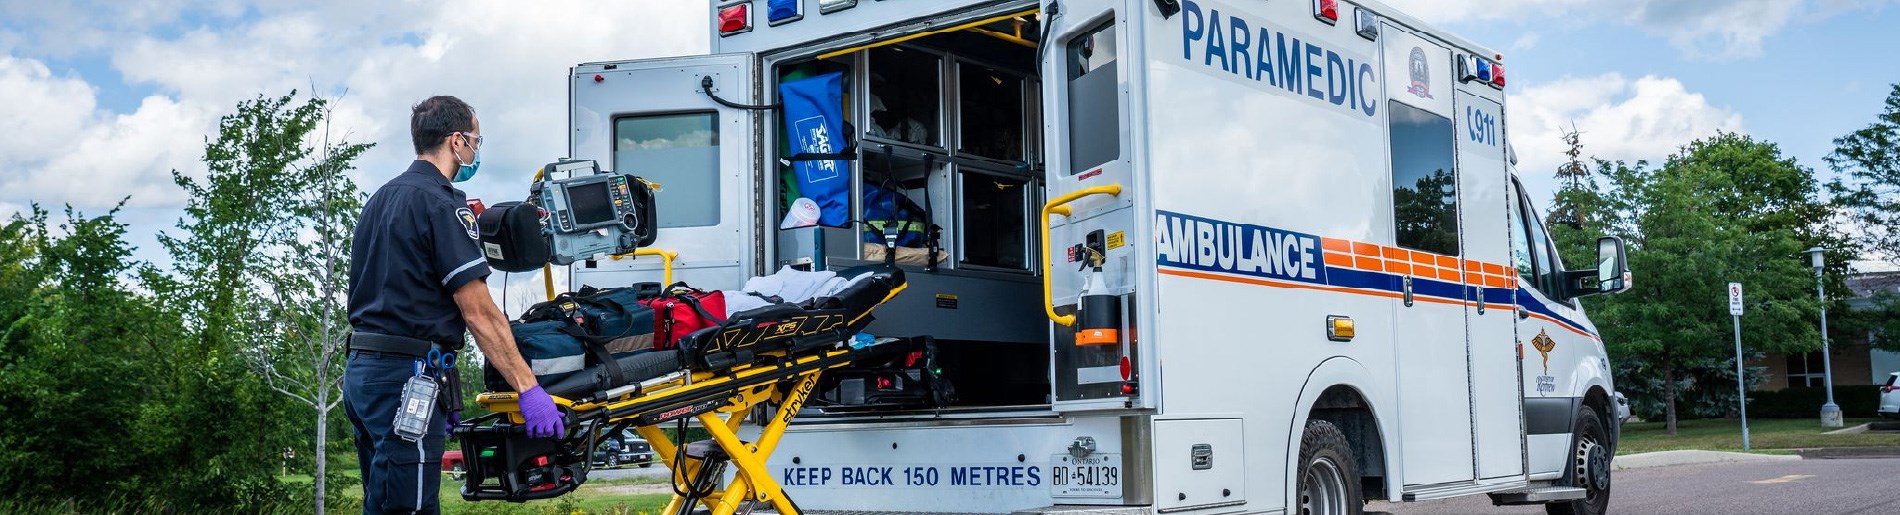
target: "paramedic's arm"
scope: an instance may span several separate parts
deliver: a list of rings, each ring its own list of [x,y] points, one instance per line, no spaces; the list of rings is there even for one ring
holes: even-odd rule
[[[537,380],[521,356],[514,340],[506,317],[494,303],[484,279],[468,281],[453,293],[453,298],[487,363],[493,365],[503,378],[518,392],[525,392],[537,386]]]

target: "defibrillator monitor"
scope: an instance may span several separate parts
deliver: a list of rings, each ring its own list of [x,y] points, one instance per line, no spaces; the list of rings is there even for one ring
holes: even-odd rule
[[[534,195],[540,206],[547,211],[545,225],[550,246],[550,263],[563,265],[605,254],[610,255],[630,253],[643,245],[651,244],[655,237],[653,195],[645,183],[629,175],[601,170],[593,160],[573,160],[548,164],[543,169],[544,180],[536,185]]]
[[[612,222],[618,222],[619,213],[615,210],[615,201],[609,188],[615,185],[608,182],[591,182],[584,184],[570,185],[564,189],[570,204],[574,226],[595,226]],[[619,188],[624,190],[627,186],[620,183]],[[623,176],[617,178],[625,180]]]

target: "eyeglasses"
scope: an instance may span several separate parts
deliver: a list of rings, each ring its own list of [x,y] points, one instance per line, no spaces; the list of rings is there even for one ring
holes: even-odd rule
[[[483,139],[482,135],[466,132],[458,132],[458,134],[462,134],[471,138],[473,143],[472,147],[478,148],[482,145]]]

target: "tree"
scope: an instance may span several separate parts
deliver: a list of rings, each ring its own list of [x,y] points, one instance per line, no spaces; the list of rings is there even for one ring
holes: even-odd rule
[[[1883,110],[1872,124],[1834,140],[1837,149],[1826,158],[1831,167],[1845,176],[1831,181],[1828,187],[1834,196],[1836,206],[1856,223],[1859,235],[1858,242],[1870,256],[1900,265],[1900,83],[1896,83],[1885,102]],[[1875,347],[1891,351],[1900,351],[1900,297],[1884,290],[1875,296],[1867,309],[1856,312],[1842,311],[1843,329],[1871,332],[1874,336],[1872,343]]]
[[[160,240],[173,254],[181,279],[177,285],[196,324],[196,340],[207,353],[237,355],[268,389],[314,409],[315,512],[325,512],[329,415],[340,402],[341,356],[349,325],[341,294],[347,274],[350,237],[362,200],[347,174],[353,161],[370,145],[329,142],[329,101],[313,98],[297,102],[295,92],[275,98],[261,97],[239,103],[235,113],[221,117],[218,138],[207,143],[204,160],[209,170],[202,182],[174,172],[175,181],[190,194],[185,218],[177,225],[188,235],[180,239],[162,235]]]
[[[0,284],[9,295],[0,296],[0,415],[14,421],[0,428],[0,482],[9,486],[0,497],[61,512],[260,512],[282,499],[285,491],[274,477],[268,452],[257,452],[272,442],[276,420],[247,374],[230,374],[229,359],[211,363],[179,358],[177,352],[190,347],[180,311],[142,282],[153,270],[134,260],[116,210],[95,218],[67,209],[65,222],[50,231],[47,213],[35,205],[30,216],[17,217],[0,227]]]
[[[1871,125],[1833,140],[1837,149],[1826,158],[1831,167],[1846,176],[1829,182],[1829,188],[1834,194],[1838,205],[1853,214],[1861,224],[1863,245],[1881,258],[1900,263],[1900,83],[1896,83],[1885,102],[1885,108]]]
[[[314,502],[317,515],[326,512],[330,415],[342,401],[343,356],[349,332],[348,311],[343,299],[353,232],[363,199],[347,175],[355,159],[372,145],[329,142],[330,102],[312,98],[305,105],[319,107],[315,113],[323,122],[321,154],[312,156],[312,149],[302,147],[280,182],[291,188],[287,231],[275,231],[262,260],[270,265],[260,275],[268,293],[258,303],[267,337],[249,355],[252,364],[273,391],[301,402],[315,410],[314,439]],[[303,127],[301,123],[283,119],[284,126]]]
[[[1557,235],[1573,258],[1595,254],[1583,232],[1623,235],[1628,245],[1630,266],[1636,276],[1633,289],[1625,294],[1595,298],[1588,305],[1618,366],[1619,385],[1660,387],[1660,404],[1670,433],[1674,432],[1679,400],[1688,392],[1706,401],[1727,398],[1728,403],[1700,402],[1712,410],[1733,402],[1732,388],[1711,388],[1714,380],[1733,381],[1733,361],[1724,284],[1732,280],[1747,284],[1749,304],[1742,326],[1748,346],[1756,350],[1798,352],[1819,347],[1812,272],[1801,252],[1816,244],[1844,257],[1851,252],[1847,241],[1828,227],[1829,206],[1821,200],[1812,171],[1781,155],[1777,146],[1737,134],[1725,133],[1686,145],[1660,168],[1598,161],[1598,175],[1610,182],[1610,191],[1596,195],[1587,188],[1569,188],[1561,195],[1579,208],[1591,222],[1571,235]],[[1845,260],[1836,259],[1829,276],[1838,285],[1845,272]]]

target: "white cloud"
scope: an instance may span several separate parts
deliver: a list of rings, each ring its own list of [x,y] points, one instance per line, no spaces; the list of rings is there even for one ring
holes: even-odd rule
[[[1675,78],[1647,76],[1631,80],[1617,73],[1592,77],[1572,78],[1526,87],[1508,98],[1507,128],[1520,160],[1518,169],[1532,191],[1549,192],[1555,169],[1567,159],[1561,135],[1573,127],[1582,132],[1585,156],[1613,160],[1659,162],[1684,144],[1722,131],[1743,132],[1743,116],[1726,107],[1711,105],[1703,95],[1689,91]]]
[[[10,136],[0,141],[0,202],[105,208],[128,194],[139,207],[177,207],[185,200],[169,178],[171,168],[198,175],[205,136],[215,130],[217,117],[232,110],[239,101],[296,90],[332,97],[347,91],[332,118],[338,136],[378,145],[358,162],[360,187],[370,190],[405,167],[413,154],[407,132],[410,105],[432,94],[453,94],[476,106],[488,142],[483,175],[464,187],[474,196],[522,196],[522,171],[565,154],[566,73],[579,62],[703,53],[708,48],[707,8],[699,2],[622,2],[556,1],[528,4],[496,0],[437,3],[352,0],[314,4],[221,1],[193,6],[172,2],[0,2],[0,32],[10,32],[8,51],[0,61],[0,129]],[[14,56],[23,51],[54,57],[90,48],[108,58],[127,84],[157,90],[129,114],[101,111],[98,87],[67,71],[47,69],[46,61]],[[81,50],[52,51],[64,44]]]
[[[104,209],[131,195],[134,207],[174,205],[184,199],[171,181],[169,170],[195,170],[203,136],[216,118],[210,111],[184,106],[162,96],[147,97],[133,113],[115,115],[98,109],[95,87],[76,77],[55,75],[40,61],[0,55],[0,97],[9,101],[0,105],[0,139],[0,188],[0,200],[17,205],[35,200],[52,209],[67,203],[86,209]]]
[[[1526,32],[1511,44],[1509,48],[1511,52],[1520,52],[1529,50],[1535,47],[1540,41],[1540,35],[1535,32]]]
[[[1607,21],[1631,25],[1665,38],[1682,53],[1693,58],[1724,60],[1759,55],[1764,41],[1794,23],[1818,21],[1849,13],[1894,4],[1896,0],[1710,0],[1689,2],[1677,0],[1517,0],[1505,2],[1482,0],[1387,0],[1397,8],[1435,23],[1493,20],[1527,21],[1574,17],[1579,21]]]

